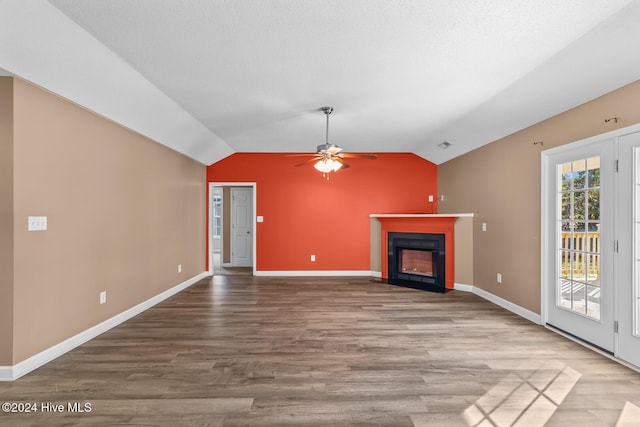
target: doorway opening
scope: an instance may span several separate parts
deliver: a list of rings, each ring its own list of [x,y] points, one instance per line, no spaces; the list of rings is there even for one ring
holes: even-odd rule
[[[256,184],[243,182],[210,182],[209,187],[208,250],[209,272],[213,275],[255,275],[256,255],[255,226]]]

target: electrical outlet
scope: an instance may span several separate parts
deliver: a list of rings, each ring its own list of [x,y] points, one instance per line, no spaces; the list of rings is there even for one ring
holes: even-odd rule
[[[47,230],[47,217],[45,216],[29,216],[28,219],[28,231],[42,231]]]
[[[106,303],[107,293],[106,291],[102,291],[101,293],[100,291],[100,296],[99,298],[100,304],[104,304]]]
[[[432,195],[428,195],[428,201],[430,202],[434,202],[434,196]]]
[[[440,201],[444,201],[444,195],[440,195]]]
[[[311,262],[315,262],[316,260],[316,255],[311,255],[310,258]]]
[[[497,276],[496,277],[497,283],[502,283],[502,275],[501,273],[497,273]]]
[[[482,231],[485,232],[487,231],[487,225],[486,223],[482,223]]]
[[[179,274],[180,273],[182,272],[182,265],[180,264],[179,263],[177,269]]]

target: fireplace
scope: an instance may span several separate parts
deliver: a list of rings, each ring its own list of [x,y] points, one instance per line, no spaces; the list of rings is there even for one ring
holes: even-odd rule
[[[371,218],[376,218],[380,223],[381,230],[380,251],[381,275],[383,282],[396,284],[440,292],[454,288],[454,246],[454,226],[460,216],[466,216],[471,214],[371,214]],[[423,258],[431,256],[431,261],[421,261],[419,265],[407,266],[404,272],[399,268],[398,259],[391,257],[394,245],[400,247],[406,255],[409,251],[428,252]],[[422,267],[426,264],[431,266],[431,270]]]
[[[389,232],[387,237],[388,247],[388,283],[424,290],[444,293],[446,289],[445,284],[445,234]]]

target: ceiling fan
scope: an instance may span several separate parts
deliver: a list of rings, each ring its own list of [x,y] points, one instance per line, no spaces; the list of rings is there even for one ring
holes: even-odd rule
[[[317,146],[317,152],[313,154],[295,154],[289,156],[313,156],[313,158],[305,162],[295,165],[296,166],[302,166],[315,161],[314,168],[323,173],[323,177],[329,178],[328,173],[335,172],[341,169],[351,167],[342,160],[348,158],[361,158],[375,160],[377,156],[369,154],[343,153],[342,148],[337,145],[329,143],[328,134],[329,136],[329,116],[333,111],[333,107],[329,106],[319,108],[326,116],[326,136],[325,143]]]

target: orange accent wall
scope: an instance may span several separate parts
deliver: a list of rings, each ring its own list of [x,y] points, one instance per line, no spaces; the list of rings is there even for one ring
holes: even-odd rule
[[[283,153],[237,153],[207,167],[207,182],[256,182],[256,214],[264,217],[264,222],[256,224],[257,257],[256,271],[370,270],[370,213],[431,213],[431,205],[428,201],[428,195],[437,195],[437,165],[410,153],[380,153],[377,160],[349,159],[350,168],[331,173],[328,180],[312,167],[312,163],[299,167],[294,166],[304,161],[305,157],[288,157]],[[310,254],[316,254],[316,262],[310,262]]]

